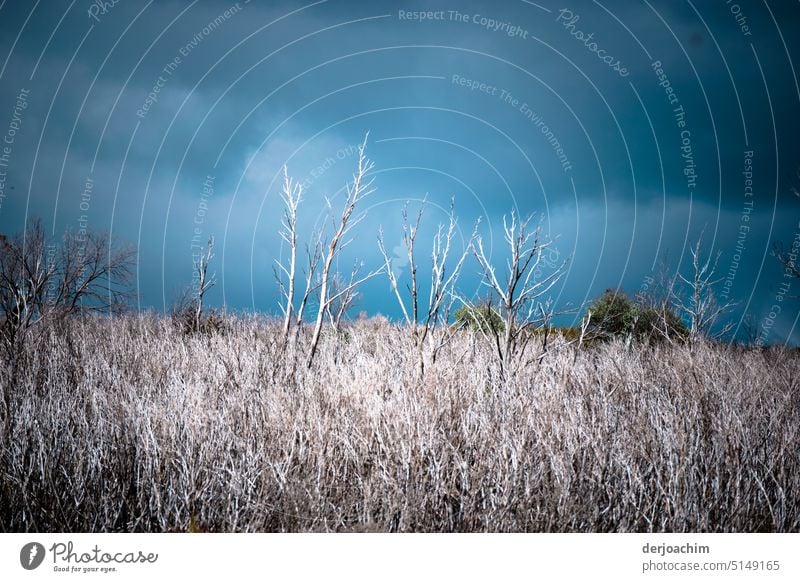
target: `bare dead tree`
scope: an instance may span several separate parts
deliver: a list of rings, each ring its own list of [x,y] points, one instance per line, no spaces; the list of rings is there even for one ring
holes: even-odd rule
[[[40,221],[34,219],[22,234],[12,238],[0,236],[0,335],[7,345],[14,346],[29,328],[43,320],[80,313],[97,312],[117,312],[125,308],[132,294],[129,287],[135,255],[133,248],[115,246],[107,234],[65,232],[59,243],[49,242]]]
[[[331,278],[333,274],[331,270],[335,260],[348,245],[352,242],[353,238],[348,238],[355,226],[363,220],[364,214],[355,214],[356,208],[361,201],[375,191],[373,187],[374,179],[367,177],[373,167],[373,163],[367,159],[365,151],[368,137],[368,133],[358,149],[358,165],[352,181],[346,188],[346,197],[343,209],[337,221],[334,221],[334,233],[327,246],[322,263],[319,291],[319,304],[307,359],[307,367],[311,367],[318,347],[325,315],[332,302],[344,294],[355,289],[362,283],[380,273],[381,270],[373,271],[350,282],[346,288],[338,291],[336,295],[331,293]],[[332,204],[327,200],[329,212]]]
[[[298,238],[297,226],[298,208],[302,198],[303,188],[302,184],[295,181],[289,176],[287,167],[283,166],[284,179],[281,197],[284,205],[284,212],[281,223],[281,229],[279,233],[284,242],[288,245],[289,255],[286,263],[276,258],[277,270],[276,274],[283,297],[283,302],[281,306],[284,315],[283,330],[284,344],[288,339],[290,328],[295,313],[294,306],[296,282],[297,246]],[[284,285],[284,276],[287,280]]]
[[[514,362],[523,356],[531,335],[531,329],[548,325],[553,315],[552,305],[544,298],[565,272],[566,262],[552,266],[549,273],[543,274],[544,251],[551,246],[553,241],[542,242],[541,226],[530,229],[531,216],[518,222],[516,215],[512,211],[510,219],[503,218],[504,239],[509,255],[506,262],[506,272],[499,275],[486,253],[482,237],[478,236],[472,250],[482,272],[482,282],[498,300],[499,313],[503,321],[503,326],[492,325],[480,326],[481,330],[493,343],[500,365],[502,375],[507,378],[513,371]]]
[[[720,252],[703,260],[702,255],[702,235],[695,245],[689,250],[692,257],[692,269],[690,279],[679,273],[679,278],[685,286],[685,292],[675,291],[673,295],[675,308],[681,313],[685,314],[689,321],[689,342],[695,342],[703,336],[713,339],[717,339],[729,333],[733,326],[732,322],[725,323],[721,328],[715,329],[722,316],[734,308],[737,303],[730,301],[721,303],[716,299],[715,286],[725,278],[715,278],[717,266],[721,254]]]
[[[378,245],[384,259],[384,271],[403,314],[405,322],[410,329],[417,353],[417,367],[420,378],[424,375],[426,343],[430,343],[429,354],[431,361],[435,361],[436,354],[452,339],[454,331],[447,326],[447,320],[455,297],[453,290],[470,249],[472,239],[457,259],[451,270],[447,271],[457,224],[454,211],[454,205],[451,201],[448,225],[439,224],[432,242],[431,258],[430,287],[426,304],[421,306],[417,273],[417,260],[415,252],[415,243],[426,204],[424,200],[413,223],[409,222],[407,205],[403,210],[402,242],[409,265],[410,279],[407,298],[402,295],[392,261],[386,248],[383,231],[379,232]],[[445,330],[440,334],[435,333],[438,328]]]
[[[310,301],[321,286],[321,278],[317,275],[324,245],[322,231],[312,233],[312,242],[305,245],[306,260],[302,275],[303,279],[301,288],[298,255],[299,234],[298,229],[299,208],[303,198],[303,184],[294,180],[288,173],[288,168],[284,165],[284,178],[281,195],[284,208],[279,234],[290,250],[286,258],[275,260],[274,273],[279,286],[281,297],[280,309],[283,315],[283,325],[282,329],[284,348],[288,347],[291,329],[294,325],[294,339],[296,340],[303,326],[303,318]]]
[[[62,311],[68,314],[95,312],[115,313],[126,309],[132,294],[129,286],[132,276],[136,253],[131,246],[115,246],[107,233],[90,233],[85,235],[68,233],[62,239],[60,260],[55,261],[54,272],[56,276],[55,294],[51,303],[56,307],[56,311]]]
[[[55,276],[55,266],[52,260],[47,261],[46,240],[40,221],[35,221],[29,224],[23,237],[10,240],[4,236],[0,240],[2,251],[0,258],[0,297],[3,320],[2,331],[4,341],[13,345],[19,333],[44,318],[47,312],[49,298],[44,295],[49,283]]]
[[[213,257],[214,238],[210,235],[207,245],[205,254],[201,253],[198,261],[194,265],[196,281],[195,293],[194,330],[197,331],[201,329],[204,303],[204,298],[207,291],[215,285],[216,281],[215,275],[208,276],[208,267]]]

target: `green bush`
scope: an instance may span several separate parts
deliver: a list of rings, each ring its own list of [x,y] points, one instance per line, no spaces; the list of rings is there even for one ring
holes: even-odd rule
[[[634,335],[639,339],[651,341],[659,341],[668,338],[680,342],[686,340],[689,334],[689,330],[680,317],[668,308],[657,309],[652,307],[643,307],[639,306],[637,322],[634,331]]]
[[[680,318],[667,307],[657,308],[638,305],[623,292],[615,290],[608,290],[589,307],[588,312],[591,316],[590,331],[595,339],[608,339],[631,336],[640,341],[658,341],[668,338],[682,342],[688,335],[688,329]]]
[[[594,301],[587,311],[590,316],[590,327],[594,335],[606,338],[610,338],[627,335],[633,332],[636,319],[636,304],[624,293],[612,290],[608,290]]]
[[[505,324],[499,312],[489,304],[481,304],[477,305],[465,305],[456,310],[454,314],[456,322],[459,326],[465,326],[475,332],[490,333],[502,333],[505,329]]]

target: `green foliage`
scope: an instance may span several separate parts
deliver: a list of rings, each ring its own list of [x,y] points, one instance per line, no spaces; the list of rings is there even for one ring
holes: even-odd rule
[[[667,307],[658,308],[637,306],[638,316],[634,331],[634,335],[638,338],[650,341],[658,341],[668,338],[674,341],[683,342],[689,337],[689,330],[680,317]]]
[[[639,305],[631,299],[623,292],[615,290],[608,290],[589,307],[588,312],[591,316],[590,329],[595,339],[608,339],[631,336],[640,341],[658,341],[669,338],[674,341],[684,341],[688,335],[689,330],[680,318],[666,306],[658,308]]]
[[[460,326],[466,326],[474,332],[491,333],[502,333],[505,329],[505,324],[499,312],[489,304],[480,304],[476,305],[465,305],[456,310],[454,314],[456,322]]]
[[[608,290],[589,307],[588,312],[591,318],[591,328],[595,335],[606,338],[610,338],[628,335],[634,331],[636,306],[632,300],[624,293],[612,290]]]

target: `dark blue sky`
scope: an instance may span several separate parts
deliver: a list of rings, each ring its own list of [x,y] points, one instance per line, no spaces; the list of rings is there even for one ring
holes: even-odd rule
[[[19,232],[29,216],[41,217],[54,233],[70,229],[108,230],[139,248],[138,284],[140,307],[166,308],[191,280],[192,240],[217,236],[215,303],[239,310],[276,311],[277,288],[271,265],[282,249],[278,238],[280,169],[284,164],[308,186],[301,222],[306,233],[323,219],[325,197],[336,197],[355,166],[354,147],[370,130],[369,156],[374,160],[377,191],[363,207],[368,211],[342,268],[355,256],[378,266],[377,231],[383,225],[390,248],[400,243],[400,213],[405,202],[428,196],[430,204],[421,241],[435,229],[453,196],[464,236],[480,217],[483,236],[496,238],[504,212],[539,213],[561,259],[570,257],[569,272],[554,291],[559,305],[580,306],[610,286],[639,291],[666,255],[672,271],[688,272],[690,247],[703,233],[705,253],[721,253],[718,270],[737,306],[736,321],[748,315],[768,342],[798,342],[798,300],[775,302],[785,278],[769,249],[776,240],[789,244],[799,233],[800,148],[797,139],[800,99],[796,68],[800,6],[796,1],[657,1],[349,2],[178,2],[141,0],[50,2],[0,0],[0,132],[9,140],[0,171],[0,232]],[[365,285],[359,309],[397,315],[384,278]],[[475,290],[477,265],[468,262],[461,286],[468,294]],[[793,280],[787,295],[800,295],[800,281]]]

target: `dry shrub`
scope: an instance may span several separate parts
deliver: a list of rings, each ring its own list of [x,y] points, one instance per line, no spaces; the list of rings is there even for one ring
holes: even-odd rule
[[[469,332],[460,332],[419,379],[409,330],[372,320],[348,326],[349,342],[325,336],[312,369],[303,366],[309,333],[302,333],[285,348],[279,323],[227,316],[224,334],[185,334],[166,317],[135,315],[67,321],[61,328],[42,327],[27,343],[23,367],[0,366],[0,531],[487,531],[492,532],[711,531],[720,532],[800,530],[800,359],[796,350],[759,351],[715,345],[631,347],[614,342],[580,351],[568,341],[553,341],[548,354],[501,384],[493,352]]]
[[[172,311],[170,315],[171,320],[174,326],[186,335],[197,334],[205,334],[224,333],[226,330],[226,316],[221,312],[214,310],[208,310],[202,313],[199,322],[196,313],[196,303],[190,302],[188,305],[176,307]]]

